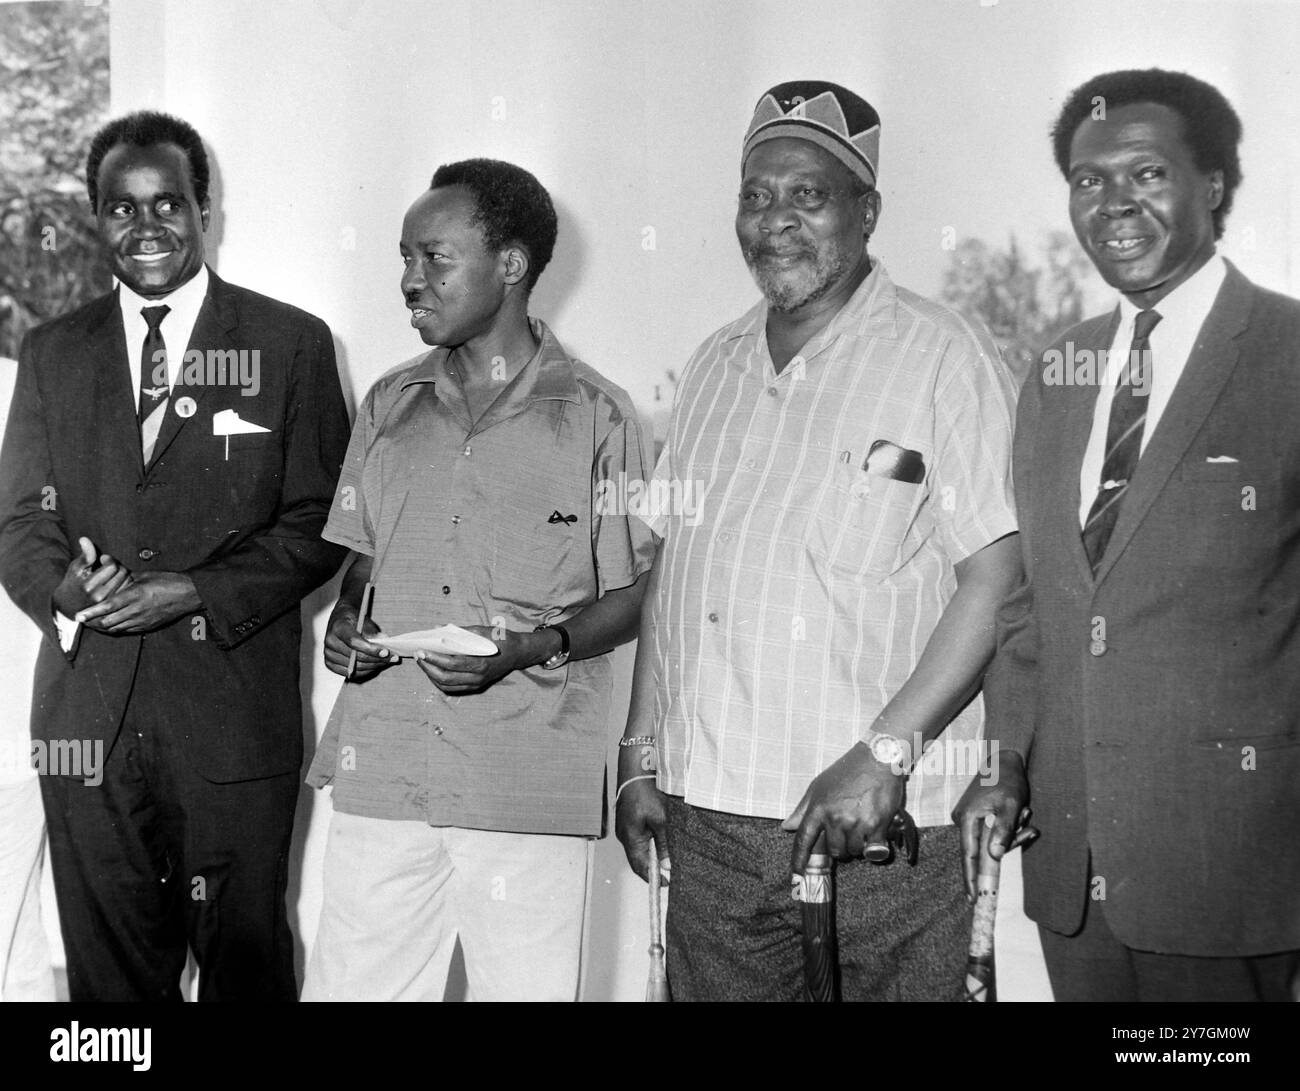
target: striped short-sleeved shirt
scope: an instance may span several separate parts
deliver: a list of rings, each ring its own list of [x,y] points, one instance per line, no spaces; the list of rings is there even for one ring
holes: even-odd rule
[[[860,740],[913,671],[956,586],[954,564],[1016,529],[1009,471],[1015,385],[987,333],[948,309],[894,286],[879,262],[838,315],[777,375],[767,347],[765,303],[713,335],[695,352],[680,381],[665,447],[649,491],[648,521],[664,540],[652,597],[656,720],[659,739],[659,787],[696,805],[726,812],[783,819],[791,813],[814,776]],[[978,699],[960,713],[917,764],[907,788],[907,807],[920,826],[942,825],[978,767],[984,712]]]
[[[571,617],[606,592],[633,584],[654,560],[653,537],[611,491],[620,483],[643,478],[642,434],[626,392],[567,354],[545,324],[533,322],[540,349],[477,422],[470,421],[457,366],[438,348],[382,377],[363,400],[323,537],[373,557],[371,616],[384,632],[395,634],[451,623],[526,631]],[[611,655],[605,654],[546,671],[540,666],[513,672],[478,695],[444,696],[409,658],[362,683],[343,685],[307,779],[314,787],[332,783],[335,809],[365,816],[499,831],[599,835],[603,827],[606,752],[613,721]]]

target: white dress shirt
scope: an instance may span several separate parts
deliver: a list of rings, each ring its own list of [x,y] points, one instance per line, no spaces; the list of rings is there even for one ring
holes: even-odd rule
[[[143,308],[165,305],[171,309],[159,327],[167,353],[169,389],[173,386],[176,374],[180,368],[208,288],[209,274],[205,264],[194,277],[165,297],[145,299],[119,281],[119,305],[122,315],[126,339],[128,360],[131,371],[131,393],[133,404],[138,405],[142,352],[148,326],[141,313]]]
[[[118,300],[124,327],[131,380],[129,393],[133,407],[138,407],[141,369],[141,358],[148,325],[141,312],[144,307],[165,305],[171,308],[158,329],[163,339],[168,367],[168,386],[173,388],[176,375],[180,368],[209,285],[209,273],[205,264],[194,277],[165,297],[149,299],[140,296],[123,283],[118,282]],[[55,610],[55,621],[62,649],[67,653],[74,647],[81,624]],[[72,543],[75,554],[81,553],[78,543]],[[102,551],[102,543],[95,543],[97,550]]]
[[[1144,452],[1173,393],[1226,275],[1226,267],[1222,258],[1216,254],[1199,270],[1153,307],[1162,318],[1150,334],[1149,341],[1152,377],[1140,450]],[[1107,365],[1095,405],[1092,428],[1080,470],[1080,527],[1084,526],[1099,489],[1113,396],[1133,338],[1135,319],[1140,310],[1122,294],[1119,298],[1120,321],[1108,354]]]

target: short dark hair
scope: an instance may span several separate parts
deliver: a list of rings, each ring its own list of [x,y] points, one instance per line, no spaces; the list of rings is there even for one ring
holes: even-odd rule
[[[440,166],[431,179],[430,190],[459,185],[466,186],[474,198],[476,209],[473,221],[481,227],[488,250],[499,251],[512,244],[520,245],[529,255],[529,271],[526,286],[530,292],[551,259],[557,235],[557,218],[549,193],[529,171],[510,163],[486,158],[474,158]]]
[[[1124,70],[1097,75],[1074,90],[1065,102],[1051,132],[1055,160],[1063,175],[1068,177],[1071,142],[1080,124],[1092,114],[1096,99],[1101,98],[1107,111],[1131,104],[1154,103],[1173,109],[1183,120],[1183,138],[1200,172],[1222,171],[1224,187],[1221,203],[1213,213],[1215,238],[1221,238],[1235,192],[1242,179],[1238,148],[1243,132],[1241,121],[1228,100],[1214,87],[1186,73],[1156,69]]]
[[[124,144],[142,148],[163,144],[174,144],[184,152],[189,162],[191,179],[197,201],[201,205],[207,202],[210,176],[208,159],[201,138],[195,129],[185,121],[167,114],[151,111],[139,111],[111,121],[97,132],[91,142],[86,168],[88,193],[93,213],[98,211],[98,171],[103,159],[112,148]]]

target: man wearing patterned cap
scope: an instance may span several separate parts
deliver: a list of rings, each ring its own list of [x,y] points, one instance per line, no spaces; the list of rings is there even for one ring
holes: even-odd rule
[[[790,897],[790,870],[802,871],[819,835],[839,860],[837,913],[844,999],[957,999],[971,920],[962,886],[958,834],[947,816],[976,769],[983,710],[974,694],[993,648],[993,613],[1019,572],[1008,478],[1013,387],[988,334],[952,312],[896,286],[866,248],[882,208],[876,185],[880,120],[868,102],[832,83],[804,81],[779,85],[761,98],[745,140],[736,230],[743,254],[764,299],[702,344],[683,373],[657,478],[702,483],[703,498],[689,523],[679,511],[650,510],[646,517],[662,540],[646,599],[626,741],[656,735],[657,783],[638,767],[639,744],[623,748],[616,827],[634,871],[647,875],[651,845],[673,865],[667,935],[669,981],[675,999],[798,999],[802,990],[800,907]],[[919,862],[876,865],[890,822],[905,806],[920,828]]]

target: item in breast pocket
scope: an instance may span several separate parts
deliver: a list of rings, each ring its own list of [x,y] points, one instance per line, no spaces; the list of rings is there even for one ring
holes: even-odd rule
[[[884,477],[909,483],[918,484],[924,481],[926,471],[922,454],[918,451],[904,448],[887,440],[877,440],[872,443],[862,469],[871,475]]]

